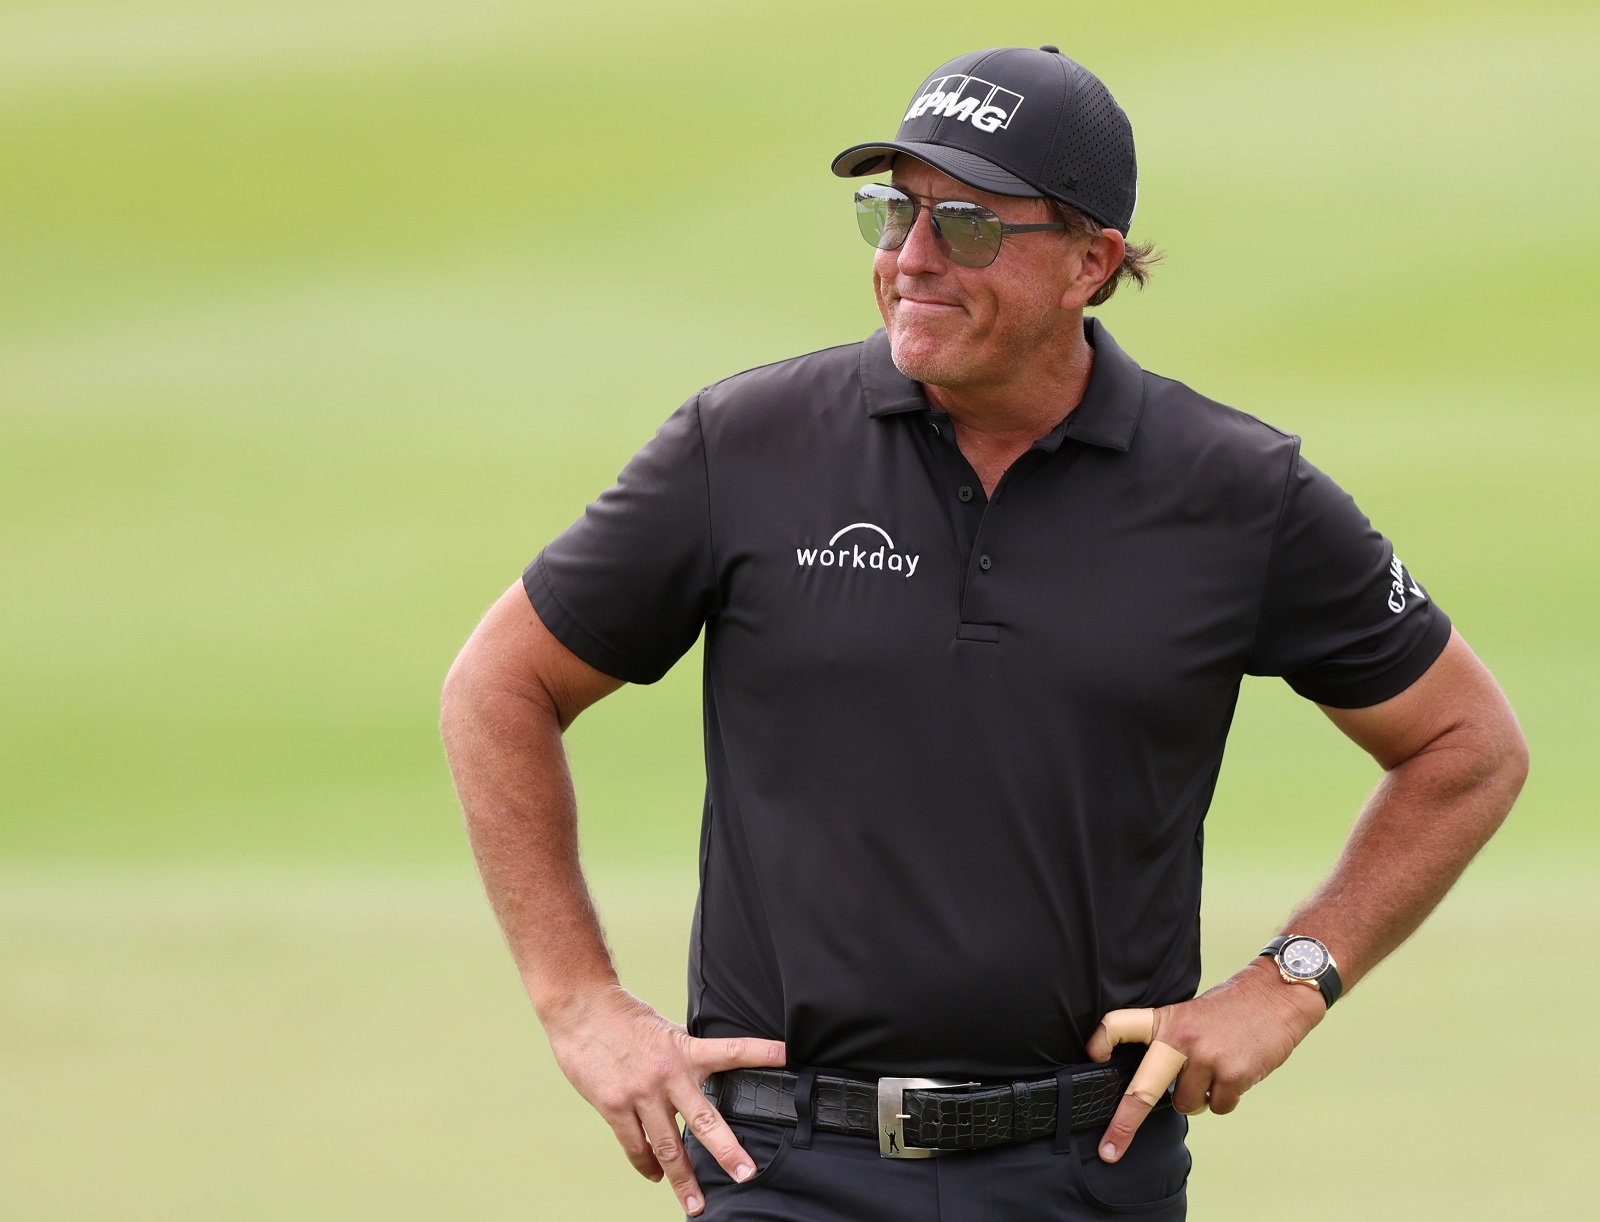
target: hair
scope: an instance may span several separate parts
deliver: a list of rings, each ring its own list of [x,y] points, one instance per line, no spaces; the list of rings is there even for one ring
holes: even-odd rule
[[[1087,301],[1086,305],[1091,307],[1100,306],[1110,299],[1123,281],[1130,281],[1141,291],[1150,278],[1154,265],[1164,259],[1164,254],[1152,240],[1127,243],[1122,262]],[[1100,233],[1103,227],[1098,221],[1076,208],[1052,197],[1044,196],[1045,201],[1056,221],[1065,225],[1067,236],[1092,238]]]

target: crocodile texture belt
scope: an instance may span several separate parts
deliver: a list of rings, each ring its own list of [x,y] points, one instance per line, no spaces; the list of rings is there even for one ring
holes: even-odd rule
[[[1108,1064],[1071,1067],[1050,1078],[997,1084],[926,1078],[884,1078],[872,1081],[817,1072],[809,1095],[814,1129],[876,1139],[885,1157],[914,1158],[1029,1141],[1058,1133],[1060,1084],[1070,1082],[1069,1131],[1101,1127],[1111,1119],[1130,1081],[1134,1063],[1120,1058]],[[724,1116],[795,1126],[798,1122],[796,1095],[802,1078],[791,1071],[768,1069],[739,1069],[711,1075],[701,1089]]]

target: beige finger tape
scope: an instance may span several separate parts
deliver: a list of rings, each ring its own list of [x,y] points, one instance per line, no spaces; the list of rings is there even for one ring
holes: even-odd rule
[[[1102,1024],[1106,1031],[1109,1042],[1112,1046],[1124,1043],[1150,1043],[1154,1032],[1155,1009],[1117,1009],[1105,1015]]]
[[[1140,1062],[1126,1093],[1137,1097],[1152,1107],[1156,1105],[1185,1066],[1187,1057],[1175,1048],[1158,1040],[1150,1043],[1149,1050]]]

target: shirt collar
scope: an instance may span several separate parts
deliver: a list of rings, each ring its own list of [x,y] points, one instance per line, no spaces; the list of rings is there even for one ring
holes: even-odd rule
[[[875,418],[916,409],[927,409],[929,405],[922,393],[920,384],[907,377],[893,363],[890,343],[885,329],[880,328],[863,342],[860,355],[860,374],[864,403],[868,414]]]
[[[1052,452],[1066,438],[1119,451],[1128,451],[1143,407],[1144,388],[1141,368],[1128,357],[1097,318],[1087,318],[1084,325],[1086,338],[1095,351],[1095,360],[1083,398],[1056,428],[1036,443]],[[929,407],[920,385],[900,372],[894,365],[886,331],[880,328],[862,344],[859,369],[866,413],[875,418]]]

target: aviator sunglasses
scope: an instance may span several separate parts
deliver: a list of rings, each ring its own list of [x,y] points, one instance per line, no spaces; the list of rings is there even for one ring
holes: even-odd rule
[[[940,251],[954,264],[980,269],[991,265],[998,255],[1004,235],[1066,229],[1064,223],[1008,224],[982,205],[956,200],[925,202],[897,188],[883,184],[869,184],[854,193],[858,225],[865,240],[877,250],[894,250],[902,247],[915,225],[918,212],[926,207]]]

